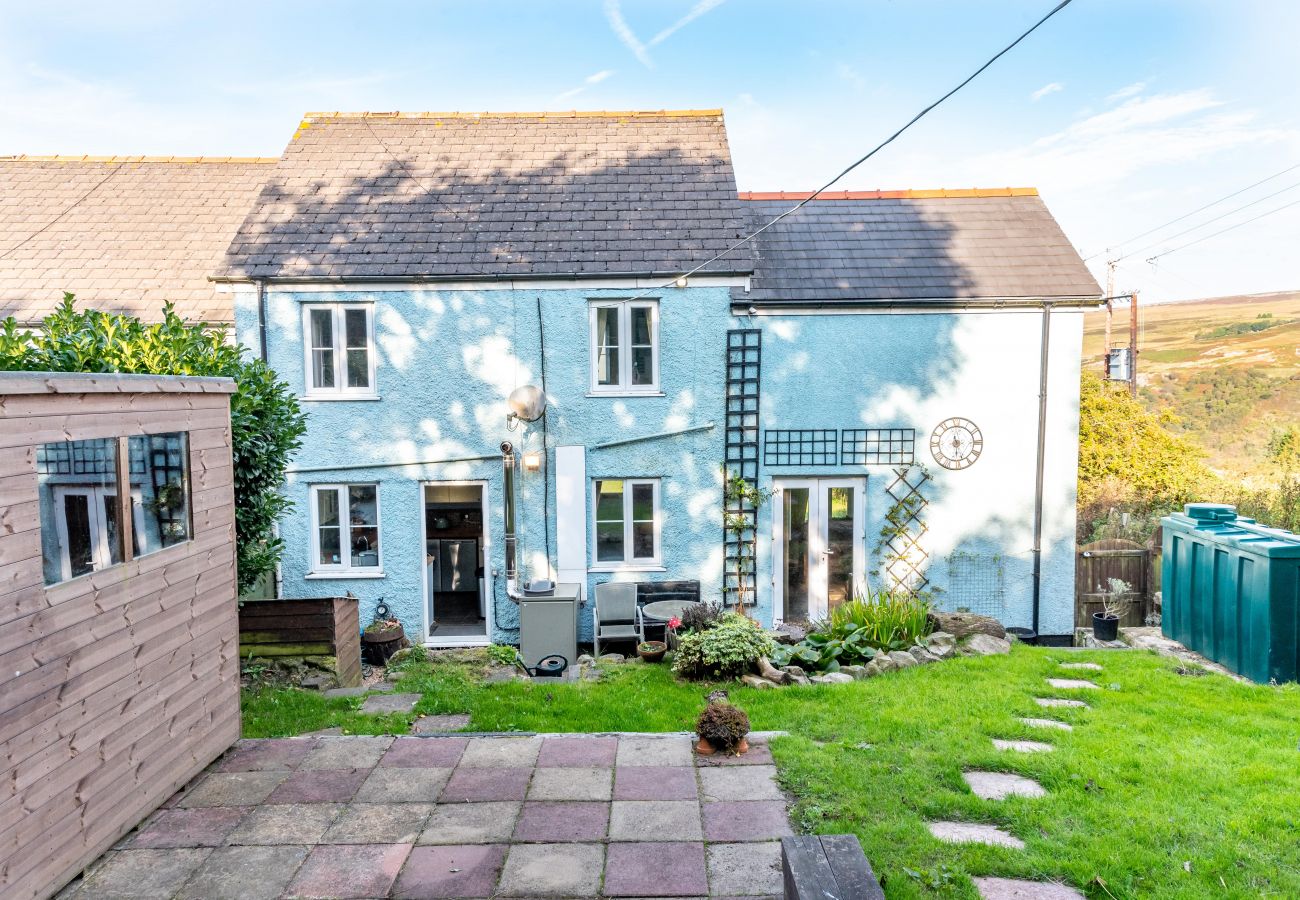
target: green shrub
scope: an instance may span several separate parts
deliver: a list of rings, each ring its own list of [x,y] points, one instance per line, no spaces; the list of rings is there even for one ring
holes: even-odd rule
[[[242,592],[253,586],[262,575],[273,571],[284,547],[274,532],[274,524],[292,505],[281,492],[286,469],[306,430],[306,420],[292,391],[266,364],[250,356],[243,347],[229,341],[224,328],[184,322],[167,303],[162,323],[148,324],[129,316],[75,309],[72,294],[65,294],[62,304],[33,331],[21,330],[13,317],[0,321],[0,371],[34,371],[209,376],[233,377],[238,387],[231,399],[231,414],[238,586]]]
[[[735,679],[754,670],[760,657],[771,656],[775,648],[774,642],[755,621],[737,613],[725,613],[711,629],[684,635],[679,638],[673,665],[674,672],[689,679]]]
[[[717,750],[723,752],[734,752],[750,729],[750,723],[745,711],[726,703],[710,703],[701,713],[696,722],[696,731],[699,737],[705,740]]]
[[[688,606],[682,614],[679,632],[683,634],[704,631],[715,626],[727,613],[722,604],[718,603],[703,602]]]
[[[829,619],[818,624],[803,641],[795,645],[778,647],[771,660],[776,666],[793,664],[816,671],[835,671],[844,665],[864,664],[881,652],[909,648],[930,632],[928,618],[931,608],[929,601],[906,592],[881,591],[873,595],[860,596],[833,609]]]
[[[487,654],[490,660],[496,665],[511,666],[515,664],[518,658],[518,654],[515,646],[507,645],[492,644],[487,647]]]

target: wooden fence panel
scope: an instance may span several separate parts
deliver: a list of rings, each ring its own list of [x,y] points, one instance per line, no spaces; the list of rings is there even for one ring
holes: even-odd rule
[[[1076,590],[1075,621],[1076,627],[1091,627],[1093,614],[1103,611],[1102,595],[1108,592],[1110,579],[1121,579],[1133,589],[1125,595],[1129,605],[1119,624],[1124,627],[1143,625],[1150,605],[1150,588],[1151,552],[1141,545],[1127,540],[1111,539],[1094,542],[1079,548],[1076,569]]]
[[[232,744],[239,736],[237,617],[229,398],[234,382],[212,379],[0,373],[0,678],[0,897],[48,898]],[[44,585],[36,447],[40,443],[176,431],[189,431],[191,540],[56,585]]]

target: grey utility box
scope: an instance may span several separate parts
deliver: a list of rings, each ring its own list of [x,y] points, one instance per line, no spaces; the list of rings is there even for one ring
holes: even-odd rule
[[[577,656],[577,618],[582,586],[574,583],[559,583],[550,596],[525,596],[520,599],[520,654],[526,668],[535,668],[540,660],[549,656],[558,655],[564,658],[567,666],[575,664]]]

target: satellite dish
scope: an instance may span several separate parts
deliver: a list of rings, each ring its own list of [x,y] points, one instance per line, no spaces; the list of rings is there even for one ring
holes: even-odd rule
[[[512,391],[508,398],[508,404],[510,408],[512,417],[528,422],[536,421],[544,414],[546,407],[545,397],[540,388],[534,385],[524,385]]]

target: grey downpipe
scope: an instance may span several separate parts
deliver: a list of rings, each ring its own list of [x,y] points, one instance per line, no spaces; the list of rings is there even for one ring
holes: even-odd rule
[[[267,320],[266,312],[265,283],[262,279],[256,282],[258,317],[260,358],[263,363],[267,363],[268,359]]]
[[[1036,636],[1039,632],[1040,620],[1042,567],[1042,532],[1048,381],[1051,303],[1045,303],[1043,307],[1040,362],[1037,449],[1035,487],[1033,537],[1032,629]]]

